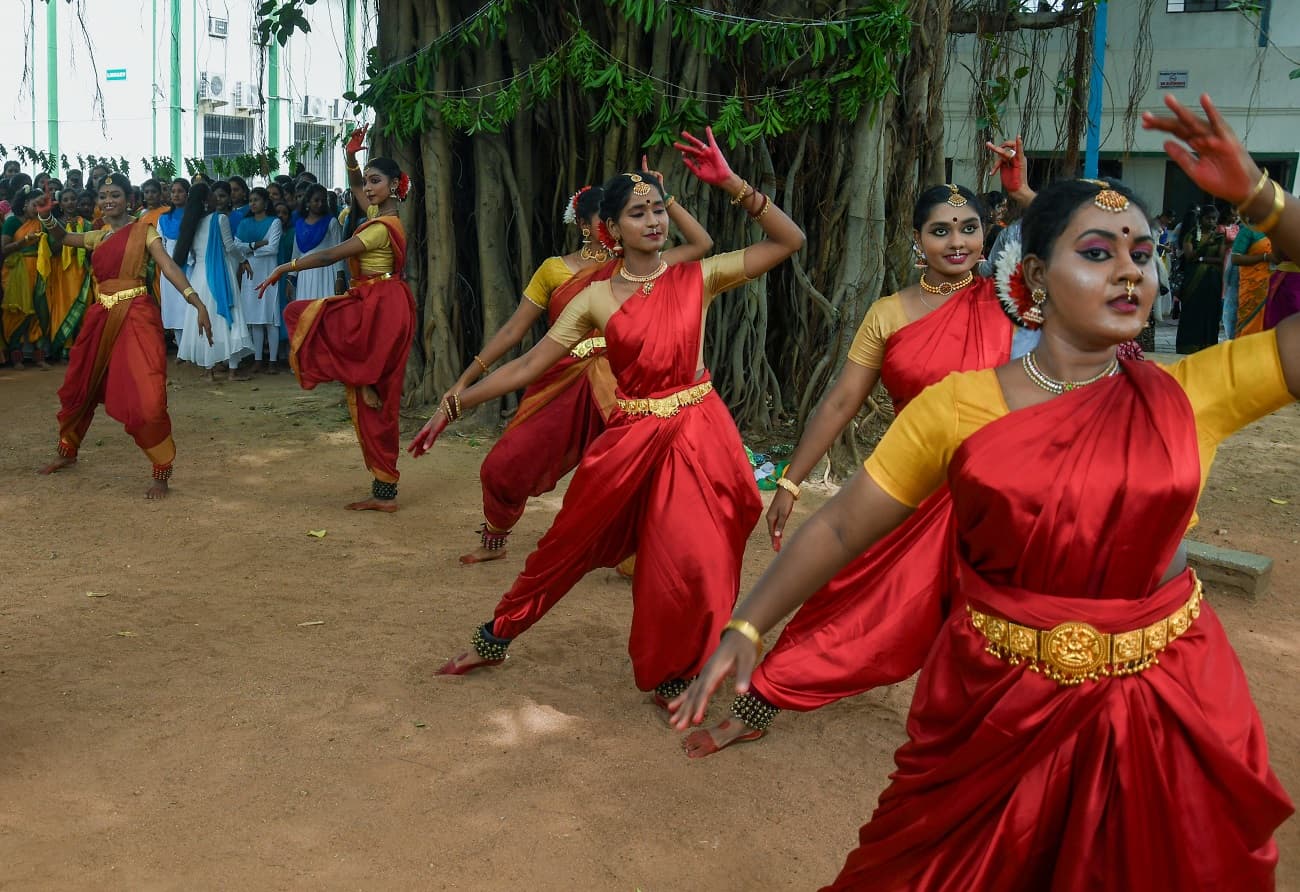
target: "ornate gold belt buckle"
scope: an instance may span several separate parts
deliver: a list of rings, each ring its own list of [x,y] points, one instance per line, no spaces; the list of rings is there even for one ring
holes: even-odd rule
[[[1105,636],[1089,624],[1080,622],[1067,622],[1058,625],[1043,635],[1040,658],[1063,677],[1072,679],[1086,677],[1094,674],[1108,662],[1108,656]]]

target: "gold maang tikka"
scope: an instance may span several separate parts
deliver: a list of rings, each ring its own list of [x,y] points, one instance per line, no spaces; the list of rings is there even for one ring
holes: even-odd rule
[[[961,194],[958,186],[954,184],[947,184],[951,194],[946,200],[949,205],[955,208],[964,207],[969,201]]]
[[[635,195],[643,196],[647,194],[651,191],[650,185],[644,181],[642,177],[637,174],[626,174],[634,184],[632,191]]]
[[[1082,181],[1102,188],[1094,198],[1093,203],[1097,208],[1113,213],[1121,213],[1129,209],[1130,205],[1129,199],[1112,188],[1107,182],[1097,179],[1085,179]]]

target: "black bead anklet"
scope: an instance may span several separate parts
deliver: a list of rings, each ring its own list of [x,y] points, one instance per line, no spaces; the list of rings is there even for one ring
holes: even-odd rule
[[[736,697],[733,701],[731,709],[732,715],[749,727],[758,730],[766,730],[780,711],[778,707],[772,705],[758,695],[751,693],[747,693]]]
[[[393,500],[397,497],[397,482],[386,482],[376,479],[372,483],[372,495],[374,499],[386,501]]]

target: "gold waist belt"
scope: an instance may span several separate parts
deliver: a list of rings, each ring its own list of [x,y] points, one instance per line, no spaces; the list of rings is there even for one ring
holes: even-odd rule
[[[651,415],[662,418],[674,417],[683,407],[699,404],[713,390],[711,382],[704,382],[681,391],[659,398],[617,399],[618,408],[630,415]]]
[[[390,272],[356,279],[351,282],[351,287],[358,287],[360,286],[374,284],[395,278],[396,273]]]
[[[135,298],[146,293],[146,289],[143,285],[132,288],[107,294],[99,294],[98,299],[99,303],[109,310],[118,303]]]
[[[591,337],[580,342],[571,349],[570,355],[578,359],[582,359],[586,358],[598,350],[604,350],[606,347],[606,339],[603,337]]]
[[[1201,581],[1196,579],[1191,598],[1169,616],[1143,628],[1119,633],[1103,633],[1084,622],[1066,622],[1046,631],[1023,626],[1002,618],[980,612],[967,605],[972,624],[988,642],[986,651],[1015,665],[1026,660],[1031,668],[1064,685],[1074,685],[1104,677],[1136,674],[1158,663],[1158,653],[1186,631],[1199,615],[1203,592]]]

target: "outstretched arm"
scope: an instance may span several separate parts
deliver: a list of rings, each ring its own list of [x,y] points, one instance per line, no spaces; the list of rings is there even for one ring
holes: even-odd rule
[[[289,273],[329,266],[339,261],[362,254],[366,249],[365,245],[358,237],[354,236],[340,244],[329,248],[316,250],[295,258],[288,263],[278,265],[264,281],[257,286],[260,296],[283,276]]]
[[[1167,154],[1203,190],[1234,203],[1241,214],[1257,228],[1270,236],[1275,249],[1290,256],[1300,256],[1300,203],[1281,186],[1262,173],[1231,128],[1222,117],[1208,95],[1202,94],[1200,101],[1205,117],[1198,117],[1171,96],[1164,97],[1172,116],[1158,116],[1145,111],[1142,125],[1147,129],[1164,131],[1174,137],[1163,144]],[[1278,349],[1288,390],[1300,399],[1300,316],[1291,316],[1277,326]]]
[[[893,498],[877,485],[865,471],[860,471],[836,496],[805,522],[735,611],[732,619],[751,624],[760,636],[769,631],[783,617],[802,604],[854,558],[906,520],[914,510]],[[703,720],[709,699],[729,674],[735,673],[737,694],[746,692],[759,655],[754,642],[738,631],[727,631],[691,688],[670,704],[673,725],[681,730]]]
[[[450,421],[483,403],[527,386],[567,354],[569,348],[548,336],[543,338],[527,353],[503,366],[463,392],[444,401],[408,447],[408,451],[416,458],[427,452]],[[452,418],[448,414],[448,402],[451,402]]]
[[[846,362],[839,377],[810,417],[783,476],[797,486],[803,483],[807,476],[829,450],[836,439],[861,408],[879,379],[879,370],[865,367],[855,362]],[[775,551],[781,551],[781,538],[794,504],[794,495],[783,488],[778,488],[774,495],[767,517],[772,546]]]
[[[485,367],[489,367],[521,342],[526,334],[545,311],[531,300],[524,297],[508,321],[487,341],[474,361],[467,367],[448,392],[443,396],[443,400],[454,394],[460,394],[482,376],[488,374]]]
[[[766,238],[744,249],[744,271],[747,278],[755,278],[764,274],[788,258],[803,247],[805,240],[804,232],[773,202],[732,171],[723,156],[710,128],[706,128],[707,144],[686,132],[682,134],[684,142],[674,143],[688,169],[701,180],[724,190],[733,196],[732,202],[748,212],[764,231]]]

